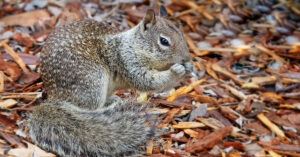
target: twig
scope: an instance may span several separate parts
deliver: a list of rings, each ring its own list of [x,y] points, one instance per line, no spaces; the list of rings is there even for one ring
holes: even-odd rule
[[[0,46],[2,46],[6,49],[8,53],[15,61],[20,67],[24,72],[30,72],[27,68],[24,62],[23,61],[15,51],[7,44],[8,40],[5,42],[1,42]]]
[[[257,116],[257,118],[265,124],[270,130],[274,131],[276,135],[280,137],[282,139],[286,141],[290,141],[289,140],[285,135],[283,131],[276,125],[269,120],[263,113],[259,113]]]
[[[266,48],[259,44],[256,44],[255,47],[271,56],[277,61],[280,62],[285,63],[285,60],[279,56],[274,52]]]
[[[167,101],[172,101],[176,99],[178,95],[179,96],[181,94],[185,94],[193,90],[194,87],[206,81],[206,78],[202,78],[202,79],[190,84],[189,86],[184,86],[176,90],[175,92],[171,94],[167,97]]]
[[[245,82],[244,80],[239,78],[235,75],[231,73],[224,68],[223,68],[218,64],[216,63],[212,65],[212,69],[217,72],[221,73],[226,76],[231,78],[232,79],[236,82],[240,84],[241,85],[245,83]]]
[[[0,92],[3,92],[4,90],[4,76],[5,76],[3,72],[1,70],[0,72]]]

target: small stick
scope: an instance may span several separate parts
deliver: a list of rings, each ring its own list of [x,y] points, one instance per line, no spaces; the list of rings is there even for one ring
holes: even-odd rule
[[[8,43],[9,41],[9,39],[6,39],[0,42],[0,47],[2,47],[4,43]]]
[[[274,26],[270,24],[254,24],[251,26],[258,28],[271,28]]]
[[[276,125],[269,120],[263,113],[259,113],[258,115],[257,113],[257,118],[265,124],[270,130],[274,131],[277,136],[278,136],[282,139],[286,141],[290,141],[289,140],[285,135],[283,131]]]
[[[237,52],[240,50],[233,48],[198,48],[199,51],[209,51],[212,52],[210,51],[224,52]]]
[[[240,84],[241,85],[245,83],[245,82],[244,80],[239,78],[235,75],[231,73],[224,68],[219,65],[219,64],[216,63],[212,65],[212,69],[217,72],[221,73],[226,76],[231,78],[232,79],[236,82]]]
[[[193,9],[189,9],[181,12],[176,15],[175,17],[177,17],[177,18],[186,14],[188,14],[196,10],[197,9],[191,8]]]
[[[202,123],[198,122],[179,122],[178,124],[174,125],[172,125],[172,128],[177,129],[188,129],[195,128],[204,127],[206,126]]]
[[[1,70],[0,72],[0,92],[3,92],[4,90],[4,76],[5,76],[3,72]]]
[[[255,47],[262,51],[263,52],[264,52],[273,57],[276,61],[280,62],[285,63],[285,60],[278,55],[274,52],[270,50],[259,44],[256,44]]]
[[[193,90],[194,87],[201,84],[202,83],[206,81],[206,78],[202,78],[202,79],[190,84],[189,86],[184,86],[178,89],[167,97],[167,101],[172,101],[176,99],[178,95],[179,96],[181,94],[185,94]]]
[[[15,61],[20,67],[24,72],[30,72],[27,68],[25,64],[21,58],[19,56],[8,44],[4,42],[5,43],[0,44],[7,50],[8,53]]]
[[[186,37],[187,43],[189,46],[191,50],[192,48],[192,50],[196,55],[201,56],[202,54],[195,44],[194,44],[192,39],[187,35],[184,37]]]
[[[30,95],[12,95],[8,96],[2,96],[1,99],[5,99],[16,98],[21,98],[32,99],[36,98],[36,96]]]

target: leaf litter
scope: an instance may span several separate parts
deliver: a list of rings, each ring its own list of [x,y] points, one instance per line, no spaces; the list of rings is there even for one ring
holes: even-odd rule
[[[232,157],[241,156],[300,156],[299,144],[300,140],[300,106],[300,2],[296,0],[285,0],[281,1],[259,0],[255,1],[245,0],[209,0],[205,1],[197,0],[167,0],[159,1],[158,5],[165,5],[169,15],[177,18],[181,22],[191,54],[191,60],[196,67],[193,71],[169,92],[160,94],[154,93],[139,93],[124,90],[114,93],[123,98],[127,97],[138,98],[139,102],[148,101],[149,105],[154,107],[147,112],[159,115],[161,120],[157,127],[168,127],[169,131],[155,139],[148,141],[144,148],[147,156],[228,156]],[[7,156],[56,156],[44,151],[32,144],[26,134],[25,120],[28,115],[46,96],[39,73],[39,58],[42,45],[51,31],[60,24],[76,19],[91,18],[98,21],[105,21],[123,31],[135,26],[142,18],[149,5],[149,1],[89,1],[85,2],[59,1],[19,1],[0,1],[0,154]]]

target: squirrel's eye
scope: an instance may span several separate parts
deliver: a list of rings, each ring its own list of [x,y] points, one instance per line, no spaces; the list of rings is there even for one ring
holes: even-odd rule
[[[170,46],[170,45],[167,39],[162,37],[160,37],[160,43],[165,46]]]

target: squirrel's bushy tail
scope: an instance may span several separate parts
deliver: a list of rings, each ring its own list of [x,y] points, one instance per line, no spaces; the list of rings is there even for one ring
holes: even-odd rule
[[[60,156],[124,156],[136,153],[145,142],[154,135],[153,125],[148,123],[149,116],[142,112],[146,108],[134,105],[133,102],[123,102],[127,104],[120,105],[97,111],[80,111],[69,102],[62,102],[47,100],[35,109],[28,120],[29,135],[33,142],[46,150],[54,152]]]

